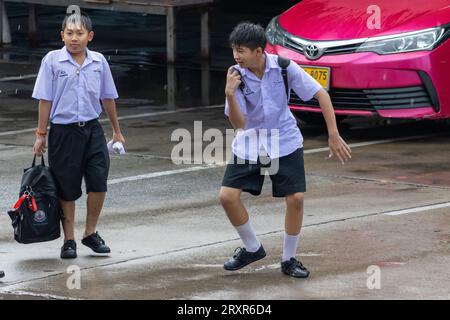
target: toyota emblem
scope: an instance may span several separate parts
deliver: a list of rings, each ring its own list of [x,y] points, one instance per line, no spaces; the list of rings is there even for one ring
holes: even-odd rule
[[[313,60],[318,59],[321,55],[322,53],[318,46],[314,44],[309,44],[305,46],[305,54],[308,59]]]

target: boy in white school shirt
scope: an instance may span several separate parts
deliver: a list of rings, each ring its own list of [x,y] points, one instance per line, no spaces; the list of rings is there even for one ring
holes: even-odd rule
[[[303,157],[303,139],[295,119],[287,105],[286,89],[277,56],[265,53],[266,37],[264,30],[261,26],[246,22],[238,24],[230,35],[230,44],[237,64],[228,70],[225,92],[226,96],[225,112],[234,128],[243,130],[236,135],[232,145],[233,159],[227,166],[220,191],[220,201],[230,221],[235,228],[245,246],[236,250],[232,258],[223,264],[225,269],[231,271],[237,270],[266,256],[266,252],[258,239],[249,219],[247,211],[240,199],[242,191],[257,195],[261,193],[264,177],[262,170],[276,163],[276,171],[270,173],[272,184],[272,193],[274,197],[284,197],[286,202],[285,229],[281,270],[284,274],[298,278],[309,277],[309,271],[295,258],[303,217],[304,192],[306,191]],[[335,115],[329,95],[316,81],[291,60],[287,69],[287,77],[289,89],[293,89],[305,102],[313,97],[319,101],[327,126],[329,137],[330,157],[334,155],[343,163],[351,158],[351,150],[340,136],[336,124]],[[260,151],[262,147],[270,159],[270,163],[261,162]]]
[[[101,101],[113,128],[113,140],[125,143],[117,117],[115,101],[118,97],[117,92],[108,63],[102,54],[87,49],[88,43],[92,41],[94,36],[91,19],[76,6],[70,6],[74,11],[69,13],[64,20],[61,33],[62,40],[65,45],[62,49],[49,52],[43,59],[32,97],[39,100],[39,117],[34,153],[41,157],[45,151],[48,120],[51,124],[48,140],[49,148],[49,163],[56,181],[64,217],[62,222],[65,237],[60,256],[64,259],[77,258],[77,250],[74,233],[75,201],[82,196],[81,185],[84,176],[87,195],[87,217],[82,243],[97,253],[109,253],[110,249],[95,229],[102,209],[107,189],[107,181],[109,170],[109,157],[103,129],[98,119],[102,111]]]

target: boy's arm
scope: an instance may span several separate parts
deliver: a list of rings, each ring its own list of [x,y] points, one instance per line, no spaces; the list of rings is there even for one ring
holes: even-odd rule
[[[342,164],[352,158],[351,157],[351,149],[340,136],[337,126],[334,111],[330,97],[328,93],[322,88],[313,96],[319,101],[319,102],[327,127],[329,137],[330,157],[336,155]]]
[[[237,89],[241,83],[240,77],[237,71],[236,71],[231,67],[228,71],[225,92],[226,97],[228,104],[228,114],[229,120],[232,125],[234,129],[242,129],[245,127],[246,121],[245,117],[241,109],[237,100],[236,93]]]
[[[39,108],[38,125],[36,133],[36,140],[33,148],[33,152],[38,156],[42,156],[45,152],[46,142],[47,127],[51,109],[52,105],[52,101],[43,100],[39,100]]]
[[[334,155],[343,163],[351,158],[351,149],[340,136],[337,127],[334,111],[330,97],[326,91],[321,87],[319,83],[315,80],[297,64],[291,61],[291,62],[288,68],[288,82],[292,88],[302,100],[307,101],[314,97],[318,100],[327,126],[329,136],[330,158]]]
[[[125,144],[125,140],[121,132],[119,122],[117,117],[116,104],[114,99],[103,99],[102,102],[111,124],[113,131],[113,141],[115,142],[119,141]]]
[[[246,121],[245,117],[240,109],[235,93],[230,93],[225,95],[228,102],[229,108],[228,113],[229,111],[229,120],[232,125],[234,129],[244,129],[246,122]]]

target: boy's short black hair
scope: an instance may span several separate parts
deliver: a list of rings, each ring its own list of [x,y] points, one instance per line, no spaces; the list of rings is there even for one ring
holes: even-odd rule
[[[64,31],[67,25],[71,23],[80,24],[82,28],[83,27],[89,32],[93,31],[93,27],[91,19],[85,12],[81,12],[80,14],[75,13],[71,14],[67,14],[62,24],[62,31]]]
[[[267,41],[265,31],[261,25],[248,22],[241,22],[234,28],[229,37],[229,43],[231,47],[238,46],[244,46],[254,50],[260,47],[264,50],[266,46]]]

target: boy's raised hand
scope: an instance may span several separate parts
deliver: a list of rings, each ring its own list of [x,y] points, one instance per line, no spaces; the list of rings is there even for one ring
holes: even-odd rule
[[[330,151],[329,158],[335,156],[339,159],[342,164],[345,164],[345,162],[351,159],[351,149],[342,138],[339,134],[333,134],[335,135],[330,135],[328,140],[329,144]]]
[[[233,68],[235,67],[231,67],[228,69],[227,78],[225,93],[227,95],[233,95],[241,83],[241,77],[238,71]]]

